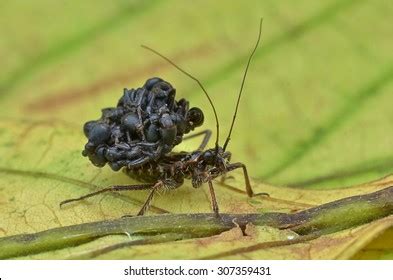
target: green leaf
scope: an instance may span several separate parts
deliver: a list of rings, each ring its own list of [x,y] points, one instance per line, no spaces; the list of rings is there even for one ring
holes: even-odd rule
[[[91,1],[69,5],[42,0],[23,4],[15,2],[3,3],[0,12],[0,34],[7,39],[0,46],[2,69],[0,76],[0,174],[0,236],[37,232],[62,226],[115,218],[136,213],[146,196],[145,192],[100,196],[59,210],[59,202],[108,185],[135,183],[122,173],[114,173],[108,168],[99,169],[93,166],[80,154],[85,141],[81,128],[84,122],[99,117],[101,108],[115,105],[124,87],[139,87],[150,76],[159,76],[171,82],[177,89],[177,96],[187,98],[193,106],[202,107],[206,115],[206,122],[202,129],[215,127],[213,115],[206,99],[195,84],[168,64],[140,48],[140,44],[146,44],[167,55],[203,81],[216,105],[221,123],[221,144],[229,128],[245,63],[256,38],[259,18],[264,17],[262,42],[251,65],[229,150],[233,153],[233,160],[246,163],[257,191],[268,191],[272,198],[246,198],[241,175],[237,173],[225,185],[215,184],[221,212],[235,213],[280,211],[287,212],[301,210],[340,198],[374,191],[391,184],[389,177],[379,183],[359,185],[392,174],[393,164],[392,144],[393,134],[392,88],[393,72],[392,41],[389,36],[391,28],[388,18],[393,11],[393,5],[388,1],[331,0],[322,2],[298,1],[295,8],[292,1],[240,1],[231,3],[204,1],[190,5],[181,0],[118,2],[102,4]],[[291,255],[286,248],[265,249],[227,257],[242,258],[392,258],[390,217],[358,228],[335,233],[307,242],[316,252],[307,251],[304,244],[290,245]],[[247,248],[265,240],[281,240],[277,231],[258,227],[252,237],[228,242],[215,236],[202,239],[148,245],[117,250],[102,256],[106,258],[160,258],[160,253],[154,255],[151,248],[168,251],[173,246],[179,249],[174,253],[166,254],[167,258],[182,258],[185,252],[196,252],[189,258],[198,258],[227,249]],[[150,214],[208,212],[210,206],[207,188],[192,189],[188,183],[181,188],[156,198]],[[73,249],[64,249],[29,257],[34,258],[68,258],[89,250],[126,240],[122,237],[109,236]],[[198,139],[180,145],[179,150],[191,150],[198,145]]]

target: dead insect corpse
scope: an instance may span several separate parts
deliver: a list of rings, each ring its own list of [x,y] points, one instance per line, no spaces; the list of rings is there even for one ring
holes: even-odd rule
[[[198,108],[189,108],[189,103],[185,99],[175,100],[175,89],[167,82],[159,78],[150,78],[142,88],[132,89],[124,89],[124,93],[116,107],[103,109],[101,119],[94,121],[89,121],[84,126],[84,132],[88,141],[82,154],[88,157],[94,165],[101,167],[107,163],[115,172],[124,167],[131,169],[153,161],[158,161],[161,156],[170,152],[172,148],[183,140],[183,135],[203,124],[204,118],[202,111]]]
[[[212,204],[213,211],[218,215],[219,211],[212,180],[240,167],[244,173],[246,191],[249,197],[254,195],[250,182],[246,167],[242,162],[230,163],[231,153],[226,151],[234,125],[246,77],[251,60],[260,42],[262,26],[261,18],[257,42],[248,60],[241,85],[229,133],[223,146],[219,146],[219,123],[215,108],[206,90],[199,80],[181,68],[166,57],[151,48],[143,46],[167,61],[183,73],[198,83],[211,104],[215,117],[217,134],[214,148],[204,150],[211,135],[211,130],[206,130],[183,138],[183,135],[203,123],[203,112],[197,108],[188,109],[188,102],[184,99],[174,100],[175,92],[170,84],[158,78],[149,79],[142,88],[135,90],[125,90],[124,95],[120,100],[117,107],[104,109],[100,120],[86,123],[84,129],[85,134],[88,140],[83,154],[89,157],[93,164],[101,167],[107,163],[115,170],[123,169],[128,176],[146,183],[133,185],[111,186],[85,195],[78,198],[63,201],[60,205],[82,200],[106,192],[111,192],[137,190],[152,190],[137,215],[142,215],[148,210],[155,193],[161,189],[174,189],[179,187],[184,183],[184,179],[191,179],[193,188],[198,188],[204,183],[208,183]],[[206,135],[198,149],[192,152],[173,152],[172,148],[184,139],[194,137],[202,134]]]

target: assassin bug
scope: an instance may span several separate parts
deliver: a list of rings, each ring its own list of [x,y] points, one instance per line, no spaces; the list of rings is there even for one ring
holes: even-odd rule
[[[126,167],[124,169],[127,175],[133,178],[147,183],[142,184],[113,186],[96,191],[77,198],[63,201],[60,205],[82,200],[105,192],[127,191],[136,190],[150,190],[150,193],[137,215],[143,215],[147,211],[156,192],[161,189],[174,189],[179,187],[184,183],[184,179],[191,179],[193,188],[198,188],[204,183],[208,183],[214,213],[219,214],[219,209],[213,185],[212,180],[220,176],[225,176],[228,172],[242,167],[247,195],[251,197],[255,195],[251,186],[246,166],[242,162],[230,163],[231,153],[226,151],[234,125],[244,85],[251,60],[260,42],[262,27],[262,18],[259,24],[259,29],[257,41],[252,51],[247,63],[240,88],[230,129],[223,146],[219,146],[219,122],[216,110],[210,97],[201,82],[196,78],[178,66],[168,58],[156,51],[146,46],[142,47],[156,54],[171,64],[198,84],[208,99],[214,113],[216,124],[216,136],[215,147],[210,149],[204,150],[210,136],[210,133],[205,134],[207,135],[198,149],[191,152],[173,152],[163,155],[156,161],[151,161],[144,164]],[[265,193],[260,193],[257,195],[268,195]]]

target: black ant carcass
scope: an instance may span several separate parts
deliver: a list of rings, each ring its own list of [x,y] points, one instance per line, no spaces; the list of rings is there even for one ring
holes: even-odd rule
[[[176,90],[167,82],[159,78],[152,78],[147,80],[142,88],[132,89],[124,89],[124,93],[116,107],[103,109],[101,119],[87,122],[84,126],[84,132],[88,141],[82,154],[88,157],[94,165],[101,167],[107,164],[116,172],[124,167],[130,169],[151,162],[157,162],[164,155],[168,153],[183,140],[183,136],[202,124],[204,120],[203,112],[197,107],[189,109],[189,103],[186,99],[175,100]]]
[[[137,215],[142,215],[147,211],[156,192],[162,189],[174,189],[179,187],[183,184],[185,179],[191,179],[193,188],[199,188],[203,183],[208,183],[214,213],[219,214],[219,210],[212,181],[216,178],[241,167],[244,175],[246,191],[249,198],[254,195],[250,182],[246,166],[242,162],[231,163],[231,153],[226,151],[235,121],[246,77],[251,60],[260,42],[262,25],[261,18],[257,42],[248,60],[241,85],[229,133],[223,146],[219,146],[219,123],[217,113],[212,101],[201,82],[166,57],[151,48],[143,46],[167,61],[198,84],[208,99],[213,110],[216,122],[216,135],[215,148],[204,150],[211,135],[211,131],[207,130],[183,138],[183,135],[203,123],[203,112],[197,108],[188,109],[188,102],[183,99],[176,101],[174,97],[174,91],[171,85],[158,78],[154,78],[147,81],[143,88],[135,90],[125,90],[124,96],[120,100],[116,108],[104,109],[101,120],[86,123],[84,130],[89,140],[83,153],[97,166],[102,166],[109,163],[113,170],[118,170],[123,167],[125,173],[131,177],[145,183],[132,185],[111,186],[74,199],[65,200],[60,205],[82,200],[106,192],[141,190],[152,190]],[[202,134],[206,135],[197,150],[190,152],[173,152],[172,148],[184,139],[194,137]]]

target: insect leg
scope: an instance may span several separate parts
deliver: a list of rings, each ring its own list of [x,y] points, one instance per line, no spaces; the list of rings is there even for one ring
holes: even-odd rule
[[[144,97],[145,97],[146,93],[146,91],[147,90],[143,89],[141,94],[140,95],[140,99],[138,100],[137,107],[137,111],[139,122],[138,127],[137,125],[137,130],[141,137],[142,137],[142,141],[144,141],[146,140],[144,132],[144,128],[143,124],[142,113],[141,105]]]
[[[215,192],[214,190],[212,181],[209,180],[208,182],[209,188],[210,193],[211,197],[212,208],[213,210],[217,217],[218,215],[219,217],[219,211],[218,204],[216,199]]]
[[[236,163],[230,164],[227,166],[227,170],[230,171],[240,168],[244,169],[243,170],[243,174],[245,179],[246,191],[248,196],[251,197],[257,195],[268,195],[266,196],[270,195],[266,193],[260,193],[254,194],[254,193],[251,186],[247,170],[246,166],[242,163],[238,162],[240,163]]]
[[[234,177],[230,175],[229,177],[227,174],[228,173],[224,173],[221,177],[220,182],[221,184],[225,184],[226,179],[231,178],[232,178]],[[232,153],[231,155],[230,153],[227,159],[228,162],[232,161],[231,160]]]
[[[93,196],[106,192],[128,191],[137,190],[144,190],[151,189],[156,184],[142,184],[140,185],[121,185],[111,186],[85,195],[78,198],[71,199],[65,200],[60,203],[60,207],[61,207],[65,204],[72,203],[70,202],[80,201]]]
[[[158,182],[154,184],[150,193],[145,202],[140,210],[137,215],[140,216],[144,215],[145,213],[149,208],[152,200],[154,196],[154,195],[158,189],[164,185],[162,181],[158,181]]]
[[[202,135],[204,135],[204,137],[201,143],[198,148],[198,150],[204,150],[210,138],[211,138],[212,132],[210,129],[207,129],[200,132],[184,137],[183,140],[191,139],[192,138]]]
[[[133,160],[134,161],[128,160],[123,161],[126,162],[126,166],[128,166],[130,168],[137,167],[135,166],[140,166],[149,161],[151,159],[147,156],[142,157],[142,155],[141,154],[141,158]]]

